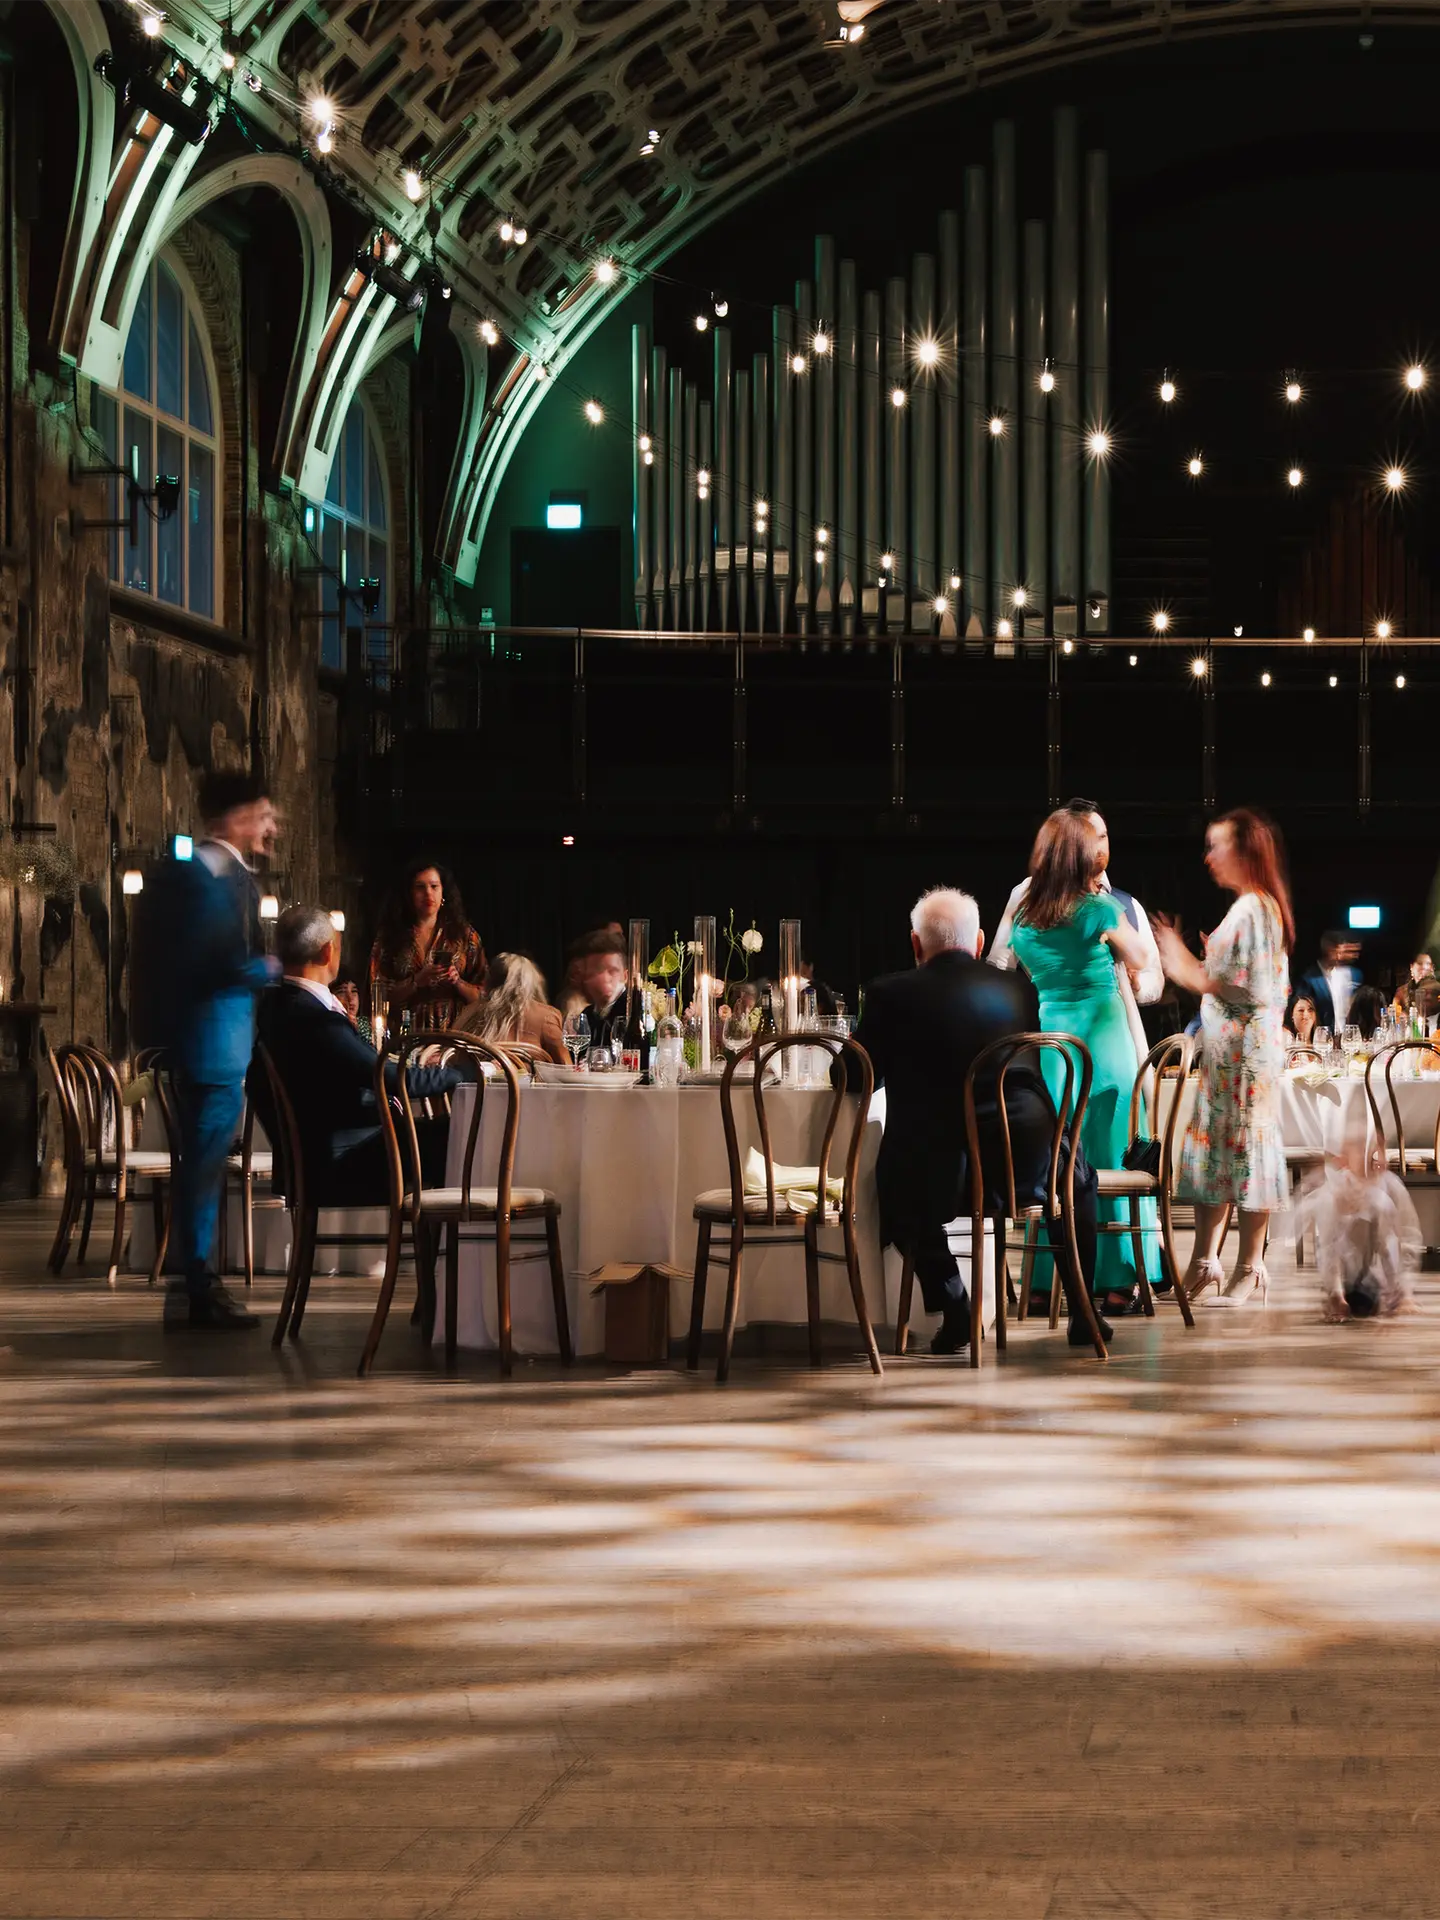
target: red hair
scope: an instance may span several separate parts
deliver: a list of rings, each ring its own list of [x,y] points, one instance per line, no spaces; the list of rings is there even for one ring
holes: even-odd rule
[[[1212,824],[1230,826],[1235,857],[1245,876],[1246,889],[1270,896],[1281,918],[1284,950],[1288,953],[1294,948],[1295,930],[1283,842],[1280,831],[1268,817],[1253,809],[1241,807],[1229,810]]]

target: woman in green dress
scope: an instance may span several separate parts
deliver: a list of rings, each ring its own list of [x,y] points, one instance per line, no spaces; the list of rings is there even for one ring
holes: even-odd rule
[[[1088,817],[1061,810],[1051,815],[1039,831],[1031,854],[1029,891],[1016,913],[1012,948],[1037,988],[1043,1030],[1077,1035],[1092,1055],[1093,1080],[1081,1134],[1085,1155],[1096,1169],[1120,1168],[1129,1142],[1129,1107],[1138,1061],[1116,973],[1117,964],[1139,969],[1146,952],[1115,901],[1098,887],[1103,862],[1100,841]],[[1131,1304],[1137,1277],[1132,1237],[1102,1232],[1097,1251],[1095,1290],[1107,1311],[1125,1311]],[[1146,1272],[1152,1286],[1159,1277],[1154,1200],[1141,1203]],[[1063,1092],[1064,1072],[1058,1057],[1048,1050],[1041,1058],[1045,1078],[1057,1102]],[[1127,1200],[1099,1200],[1099,1221],[1129,1221]]]

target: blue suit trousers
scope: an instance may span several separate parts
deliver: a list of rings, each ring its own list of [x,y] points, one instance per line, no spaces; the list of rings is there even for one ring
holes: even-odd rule
[[[226,1162],[236,1139],[243,1112],[244,1080],[200,1081],[185,1075],[176,1085],[180,1161],[174,1176],[170,1271],[182,1274],[193,1288],[213,1269],[221,1194]]]

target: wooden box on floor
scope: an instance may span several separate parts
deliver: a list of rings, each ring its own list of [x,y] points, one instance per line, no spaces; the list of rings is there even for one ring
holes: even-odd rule
[[[620,1365],[664,1365],[669,1359],[669,1310],[671,1281],[690,1277],[679,1269],[660,1263],[614,1263],[602,1266],[589,1276],[596,1292],[605,1294],[605,1360]]]

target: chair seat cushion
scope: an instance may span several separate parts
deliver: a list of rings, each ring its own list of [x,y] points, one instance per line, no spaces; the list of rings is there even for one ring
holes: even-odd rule
[[[511,1192],[511,1211],[540,1211],[550,1208],[559,1209],[554,1194],[544,1189],[515,1186]],[[457,1186],[423,1190],[419,1197],[420,1211],[460,1211],[463,1196],[462,1189]],[[471,1212],[494,1213],[498,1208],[498,1188],[472,1186],[470,1193]]]
[[[731,1218],[733,1209],[731,1191],[729,1187],[704,1191],[695,1197],[694,1217]],[[803,1216],[789,1211],[785,1192],[776,1192],[776,1225],[803,1228]],[[756,1220],[766,1220],[768,1204],[764,1194],[755,1195],[746,1193],[744,1201],[745,1218]]]
[[[1429,1150],[1407,1148],[1405,1152],[1405,1172],[1435,1172],[1435,1162],[1433,1153]],[[1401,1157],[1399,1147],[1387,1147],[1386,1155],[1388,1166],[1399,1170]]]
[[[1143,1171],[1124,1169],[1097,1169],[1098,1193],[1103,1196],[1153,1195],[1159,1192],[1159,1178]]]
[[[164,1150],[126,1149],[126,1173],[142,1175],[169,1175],[171,1159],[169,1152]],[[119,1164],[114,1151],[106,1150],[97,1155],[92,1152],[88,1157],[91,1163],[107,1170],[115,1170]]]
[[[267,1179],[273,1176],[274,1168],[274,1154],[268,1151],[253,1151],[251,1155],[251,1169],[253,1177]],[[227,1170],[239,1174],[243,1172],[243,1155],[236,1153],[227,1158]]]

